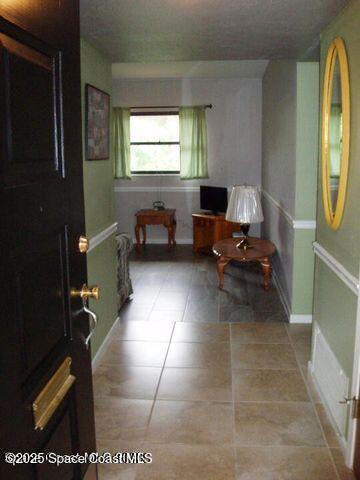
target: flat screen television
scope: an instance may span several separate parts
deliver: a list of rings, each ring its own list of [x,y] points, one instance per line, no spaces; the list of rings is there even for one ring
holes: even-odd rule
[[[222,187],[204,186],[200,186],[200,209],[205,210],[211,211],[215,215],[220,212],[225,213],[227,209],[228,197],[227,188]]]

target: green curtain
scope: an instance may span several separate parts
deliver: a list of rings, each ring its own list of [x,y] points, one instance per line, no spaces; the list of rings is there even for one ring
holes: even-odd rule
[[[113,137],[115,169],[115,178],[131,179],[130,154],[130,108],[115,107],[113,110],[112,122],[113,120]]]
[[[194,107],[179,107],[180,139],[180,157],[181,161],[180,174],[180,178],[184,180],[208,178],[207,153],[207,131],[205,111],[205,106],[198,106]]]

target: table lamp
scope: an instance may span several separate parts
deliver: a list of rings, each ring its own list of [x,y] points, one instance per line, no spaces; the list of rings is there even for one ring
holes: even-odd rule
[[[241,230],[245,237],[236,245],[239,248],[246,250],[251,248],[248,239],[248,234],[251,223],[259,223],[264,220],[258,186],[239,185],[235,185],[232,190],[228,204],[226,215],[226,219],[227,221],[241,224]]]

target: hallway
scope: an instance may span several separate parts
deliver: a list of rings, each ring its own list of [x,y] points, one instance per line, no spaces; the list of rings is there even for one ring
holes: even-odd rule
[[[153,463],[141,465],[109,465],[100,467],[101,480],[354,480],[352,474],[344,465],[338,441],[307,372],[311,346],[311,325],[289,325],[275,285],[266,293],[261,287],[261,275],[256,264],[230,265],[225,280],[224,292],[218,289],[215,259],[211,256],[194,254],[189,246],[180,245],[168,252],[163,245],[148,245],[141,253],[132,252],[130,268],[134,291],[132,298],[120,311],[121,321],[116,326],[95,370],[94,377],[95,408],[98,451],[143,451],[153,453]]]
[[[144,322],[138,321],[118,324],[94,374],[95,406],[98,452],[141,451],[153,453],[153,463],[141,465],[114,465],[100,466],[100,480],[181,480],[351,480],[353,475],[344,466],[337,439],[324,413],[323,408],[314,388],[308,379],[306,365],[309,358],[310,326],[275,323],[232,323]]]

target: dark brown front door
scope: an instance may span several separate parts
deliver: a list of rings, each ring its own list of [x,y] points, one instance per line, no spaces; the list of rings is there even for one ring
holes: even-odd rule
[[[1,290],[0,311],[0,367],[1,371],[0,440],[2,453],[45,452],[67,455],[95,451],[95,442],[90,353],[85,344],[90,321],[83,310],[81,300],[70,295],[71,289],[80,289],[86,281],[86,257],[78,251],[79,236],[84,233],[84,214],[82,180],[80,69],[79,46],[79,8],[76,0],[28,0],[0,3],[0,259]],[[65,463],[58,467],[35,456],[25,458],[17,455],[14,466],[1,461],[1,479],[71,480],[83,478],[88,465]]]

